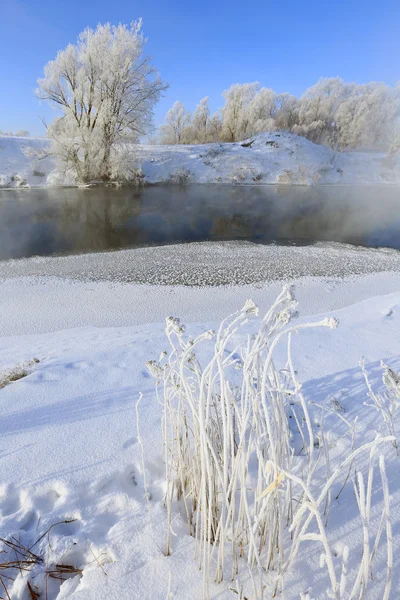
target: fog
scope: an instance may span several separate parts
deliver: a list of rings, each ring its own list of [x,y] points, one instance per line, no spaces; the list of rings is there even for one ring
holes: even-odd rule
[[[387,246],[400,249],[400,214],[399,210],[400,186],[254,186],[194,185],[189,187],[167,186],[148,186],[141,188],[110,188],[102,187],[86,189],[68,188],[56,189],[0,190],[0,259],[106,250],[138,246],[209,240],[247,240],[260,243],[311,244],[317,241],[335,241],[367,246]]]

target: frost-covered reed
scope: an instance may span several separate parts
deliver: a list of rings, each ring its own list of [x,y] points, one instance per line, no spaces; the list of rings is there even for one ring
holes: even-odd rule
[[[306,541],[318,543],[321,548],[321,565],[327,569],[330,583],[328,593],[333,598],[362,598],[368,583],[373,559],[384,529],[387,537],[388,567],[385,599],[389,594],[391,578],[391,537],[389,511],[389,496],[383,458],[379,459],[385,507],[373,545],[370,524],[372,485],[377,448],[393,438],[380,438],[359,448],[354,448],[354,428],[341,416],[352,439],[352,450],[342,463],[332,466],[322,420],[315,432],[309,404],[302,393],[292,358],[292,336],[302,329],[337,326],[335,318],[295,325],[291,323],[297,305],[290,287],[283,290],[262,319],[256,334],[247,337],[240,328],[259,310],[248,300],[242,310],[223,320],[217,332],[209,331],[189,340],[179,319],[167,318],[166,333],[173,351],[161,355],[159,361],[149,361],[148,366],[158,383],[159,400],[163,408],[163,431],[167,488],[165,499],[168,517],[167,554],[171,551],[171,522],[175,502],[179,501],[184,508],[189,531],[196,541],[196,557],[204,576],[203,597],[209,598],[209,577],[213,573],[216,583],[228,578],[234,581],[232,588],[241,598],[240,563],[243,558],[249,565],[257,599],[265,597],[266,584],[275,596],[284,592],[285,577],[297,556],[301,544]],[[355,476],[355,489],[363,526],[363,546],[360,566],[353,582],[348,581],[348,548],[344,550],[340,564],[331,549],[326,532],[333,486],[347,480],[351,474]],[[370,462],[366,488],[362,474],[355,469],[357,456],[370,452]],[[276,349],[285,350],[286,365],[275,366]],[[203,360],[202,347],[205,342],[213,350]]]

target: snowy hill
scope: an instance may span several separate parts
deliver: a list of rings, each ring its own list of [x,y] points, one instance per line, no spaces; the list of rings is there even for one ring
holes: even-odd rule
[[[236,184],[291,184],[304,185],[327,184],[357,184],[400,183],[400,157],[390,158],[382,153],[348,152],[335,152],[324,146],[316,145],[302,137],[282,132],[260,134],[245,142],[219,144],[168,146],[142,145],[134,146],[132,152],[132,162],[142,169],[146,183],[213,183]],[[40,160],[25,155],[27,148],[47,150],[49,143],[46,139],[0,137],[0,187],[41,186],[72,183],[64,180],[57,171],[51,157]]]

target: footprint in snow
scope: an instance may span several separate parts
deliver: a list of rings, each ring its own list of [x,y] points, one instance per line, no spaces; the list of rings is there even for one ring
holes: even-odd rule
[[[0,491],[0,515],[3,517],[8,516],[15,513],[19,511],[21,507],[21,499],[20,492],[12,485],[5,485],[1,486]]]

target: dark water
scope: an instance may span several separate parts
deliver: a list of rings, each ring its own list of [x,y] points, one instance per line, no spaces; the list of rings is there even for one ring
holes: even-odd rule
[[[96,251],[147,245],[158,245],[179,242],[213,240],[247,240],[263,243],[286,243],[309,244],[318,241],[337,241],[369,246],[387,246],[400,249],[400,186],[321,186],[309,187],[287,186],[218,186],[198,185],[189,187],[150,186],[139,189],[117,189],[100,187],[87,189],[66,188],[60,189],[0,190],[0,259],[4,259],[42,255]]]

